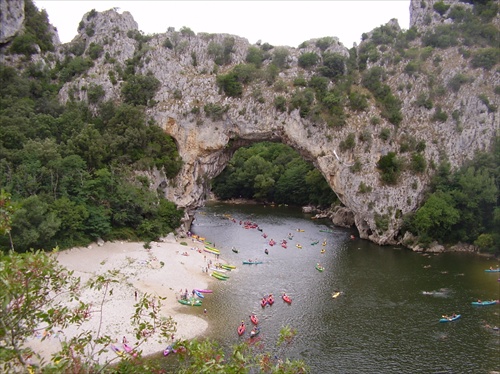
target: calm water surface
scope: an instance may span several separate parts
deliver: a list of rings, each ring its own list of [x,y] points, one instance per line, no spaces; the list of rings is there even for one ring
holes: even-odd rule
[[[243,320],[250,326],[249,315],[253,312],[259,316],[261,332],[258,338],[266,349],[277,356],[302,359],[310,366],[312,373],[486,373],[500,369],[500,337],[498,332],[484,325],[500,326],[500,304],[484,307],[473,307],[470,301],[500,298],[499,273],[488,273],[483,270],[498,264],[495,260],[464,254],[421,255],[399,247],[381,247],[360,239],[350,240],[350,230],[331,227],[328,221],[311,220],[309,216],[294,208],[213,203],[199,210],[193,223],[192,232],[205,237],[221,250],[221,257],[237,268],[226,282],[213,280],[211,287],[215,291],[203,301],[211,327],[208,336],[217,339],[228,347],[249,337],[237,337],[236,326]],[[298,334],[290,346],[277,348],[276,343],[281,328],[286,325],[296,329]],[[261,308],[260,299],[269,292],[277,296],[274,306]],[[441,314],[461,313],[462,319],[452,323],[439,323]],[[249,220],[258,224],[262,231],[242,228],[238,221]],[[284,303],[279,296],[284,291],[294,300],[291,305]],[[242,260],[261,259],[262,265],[242,265]],[[340,290],[344,293],[335,300],[331,297],[333,290]],[[314,268],[319,261],[325,268],[323,273]],[[282,248],[279,244],[282,239],[288,240],[288,248]],[[443,291],[433,295],[423,295],[423,291]],[[278,242],[274,247],[267,244],[271,238]],[[240,253],[231,252],[233,245]],[[293,234],[292,241],[287,238],[289,233]],[[269,250],[269,256],[264,253],[265,247]]]

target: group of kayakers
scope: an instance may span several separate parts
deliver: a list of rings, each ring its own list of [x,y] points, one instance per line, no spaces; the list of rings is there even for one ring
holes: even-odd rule
[[[274,296],[271,294],[270,294],[266,297],[265,295],[262,299],[261,302],[261,306],[264,307],[267,305],[272,305],[274,302]]]

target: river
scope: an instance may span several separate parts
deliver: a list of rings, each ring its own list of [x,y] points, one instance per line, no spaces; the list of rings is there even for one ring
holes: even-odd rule
[[[500,370],[500,336],[498,331],[487,326],[500,326],[500,305],[473,307],[471,301],[499,299],[500,290],[499,273],[489,273],[484,270],[499,263],[495,260],[467,253],[419,254],[397,246],[379,246],[359,238],[351,239],[352,230],[333,227],[327,220],[314,220],[298,208],[212,203],[198,210],[191,231],[205,238],[221,251],[221,257],[238,268],[226,274],[231,277],[226,281],[213,280],[214,293],[206,297],[203,303],[210,323],[209,336],[228,346],[249,338],[237,336],[236,328],[243,319],[250,326],[249,314],[258,314],[261,332],[258,338],[266,349],[279,357],[303,359],[314,373],[486,373]],[[282,326],[289,326],[297,331],[293,343],[285,348],[275,346]],[[276,304],[264,308],[260,306],[261,297],[271,293],[276,296]],[[457,322],[439,323],[440,316],[453,313],[462,314]],[[262,229],[245,229],[239,221],[253,221]],[[285,291],[292,299],[291,305],[284,303],[280,296]],[[261,260],[263,264],[243,265],[242,260]],[[323,272],[314,269],[318,261],[325,268]],[[337,289],[343,293],[333,300],[332,293]],[[287,248],[279,246],[282,239],[287,239]],[[268,244],[271,238],[278,242],[273,247]],[[427,296],[423,291],[436,293]],[[234,246],[239,253],[231,252]]]

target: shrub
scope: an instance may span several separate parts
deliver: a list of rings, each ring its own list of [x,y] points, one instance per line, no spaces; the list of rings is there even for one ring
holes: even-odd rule
[[[395,152],[389,152],[387,155],[381,156],[377,164],[377,166],[381,172],[381,178],[384,183],[392,185],[396,184],[402,168],[402,163],[397,157]]]
[[[264,55],[262,49],[259,48],[254,46],[250,46],[247,51],[246,59],[246,62],[251,63],[255,65],[255,67],[260,68],[264,59]]]
[[[98,103],[105,95],[105,92],[101,85],[96,85],[98,84],[91,83],[87,91],[87,96],[89,103],[94,104]]]
[[[386,141],[390,138],[391,132],[392,131],[388,128],[384,128],[380,130],[379,138],[385,141]]]
[[[433,9],[442,16],[447,12],[450,7],[451,6],[446,4],[442,1],[440,1],[435,3],[434,2]]]
[[[489,48],[483,49],[475,52],[471,60],[471,64],[473,68],[482,68],[486,70],[490,70],[492,68],[497,64],[500,59],[500,48]]]
[[[459,91],[461,86],[469,81],[469,78],[465,75],[461,73],[458,73],[452,77],[448,83],[448,87],[454,92],[458,92]]]
[[[227,73],[229,74],[221,75],[217,76],[217,83],[227,96],[234,97],[241,97],[243,90],[243,86],[238,80],[238,76],[233,72]]]
[[[419,94],[416,100],[416,105],[419,107],[423,107],[426,109],[432,109],[433,105],[432,100],[426,94],[422,93],[420,94]]]
[[[340,142],[339,146],[342,151],[350,150],[354,148],[356,143],[355,138],[355,134],[353,133],[349,133],[346,138],[342,141]]]
[[[318,47],[323,53],[333,42],[335,40],[331,37],[324,37],[322,38],[317,40],[315,44],[317,48]]]
[[[435,112],[432,118],[433,121],[440,122],[446,122],[447,118],[448,120],[448,115],[444,112],[440,106],[437,106],[435,110]]]
[[[277,110],[281,112],[285,112],[286,110],[286,98],[282,96],[277,96],[274,100],[274,105]]]
[[[411,155],[410,169],[413,171],[417,173],[421,173],[425,171],[427,166],[427,163],[424,157],[421,153],[415,153]]]
[[[298,61],[298,65],[303,68],[306,69],[311,67],[317,64],[319,57],[316,53],[312,52],[306,52],[299,57]]]
[[[87,52],[89,56],[90,56],[92,60],[95,60],[101,56],[103,52],[103,47],[100,45],[93,42],[90,44]]]
[[[160,86],[160,82],[157,78],[152,75],[142,76],[144,75],[136,75],[129,77],[123,86],[121,91],[125,102],[130,104],[137,105],[147,105],[150,100],[154,97]]]

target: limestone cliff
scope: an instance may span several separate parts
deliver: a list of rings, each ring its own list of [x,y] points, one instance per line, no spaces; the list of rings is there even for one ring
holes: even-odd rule
[[[492,137],[499,132],[498,108],[500,104],[499,94],[494,91],[500,84],[497,64],[492,70],[472,67],[462,47],[439,48],[422,48],[421,35],[437,25],[453,22],[434,9],[435,1],[411,0],[411,25],[418,34],[401,52],[393,42],[375,45],[372,56],[366,59],[366,70],[377,66],[385,69],[384,82],[401,102],[402,119],[396,126],[386,119],[379,104],[361,83],[361,72],[351,89],[368,97],[368,106],[362,110],[354,110],[346,105],[344,126],[331,126],[320,119],[302,116],[299,109],[279,111],[274,100],[280,95],[290,102],[297,88],[296,80],[309,81],[315,70],[301,67],[298,60],[306,53],[315,53],[320,56],[330,52],[349,58],[352,53],[335,38],[329,38],[327,47],[316,39],[305,42],[298,48],[284,47],[286,58],[274,82],[258,79],[245,86],[241,97],[227,97],[217,84],[217,76],[230,72],[239,64],[245,64],[250,45],[247,39],[235,35],[195,33],[188,29],[177,31],[170,29],[165,33],[144,37],[129,12],[121,14],[113,10],[85,15],[79,28],[80,34],[68,45],[60,46],[55,54],[60,58],[69,54],[70,47],[81,43],[87,52],[91,45],[102,45],[104,52],[87,73],[65,84],[60,92],[60,100],[87,100],[87,91],[82,88],[92,83],[103,87],[106,100],[120,100],[121,82],[118,73],[111,76],[110,71],[125,70],[127,62],[134,61],[135,74],[152,74],[162,83],[146,113],[175,139],[184,164],[176,180],[167,180],[160,171],[152,172],[153,188],[162,187],[167,198],[190,211],[203,203],[212,179],[220,173],[238,147],[261,141],[279,141],[291,146],[320,170],[345,207],[351,211],[361,237],[382,244],[395,244],[401,241],[399,231],[405,214],[418,208],[436,165],[446,159],[455,167],[460,166],[478,150],[488,150]],[[396,184],[382,183],[377,165],[380,157],[392,152],[397,153],[402,163],[410,163],[412,153],[403,149],[403,144],[411,151],[415,143],[425,144],[420,151],[428,166],[422,173],[404,169]],[[216,63],[213,46],[231,46],[225,65]],[[261,69],[265,71],[272,62],[272,53],[277,49],[270,47]],[[401,34],[397,21],[392,19],[384,30]],[[376,35],[371,31],[355,52],[360,53]],[[456,76],[466,77],[459,87],[449,88]],[[458,5],[468,8],[469,4],[446,0],[444,4]],[[345,147],[347,138],[355,142],[355,147]],[[421,104],[422,100],[431,97],[432,105]],[[467,46],[468,53],[474,50],[474,46]],[[208,108],[217,108],[217,113],[211,112]],[[493,23],[498,25],[498,14]]]

